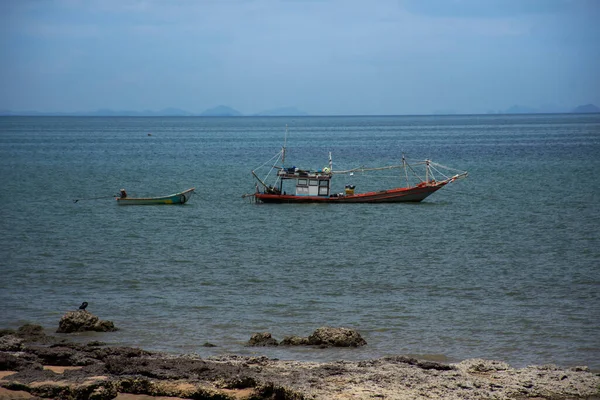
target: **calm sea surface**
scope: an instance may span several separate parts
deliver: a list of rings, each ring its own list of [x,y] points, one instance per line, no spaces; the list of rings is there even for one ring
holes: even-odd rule
[[[27,322],[41,324],[53,333],[62,315],[87,300],[90,311],[122,328],[116,333],[88,333],[77,337],[176,353],[264,355],[282,359],[312,360],[363,359],[399,354],[450,361],[476,357],[503,360],[514,366],[554,363],[561,366],[584,365],[600,370],[600,131],[600,115],[535,115],[521,116],[218,118],[114,118],[0,117],[0,232],[0,328],[16,328]],[[398,163],[403,152],[410,158],[427,158],[470,173],[468,178],[447,186],[418,204],[256,205],[241,196],[254,190],[250,171],[264,163],[282,147],[286,123],[289,127],[287,160],[300,168],[324,168],[331,150],[335,169]],[[243,346],[254,332],[270,331],[279,341],[288,335],[306,336],[322,325],[356,328],[369,344],[361,349],[251,348]],[[198,194],[185,206],[118,207],[111,197],[124,187],[132,197],[168,194],[195,186]],[[351,178],[359,190],[378,184],[380,190],[390,185],[358,177],[340,177],[338,191]],[[207,341],[218,347],[202,347]]]

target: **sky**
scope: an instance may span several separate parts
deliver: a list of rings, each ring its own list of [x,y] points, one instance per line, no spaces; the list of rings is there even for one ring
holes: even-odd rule
[[[600,0],[22,0],[1,0],[0,5],[0,110],[55,112],[82,112],[103,109],[140,111],[179,108],[196,114],[222,104],[248,115],[282,107],[295,107],[312,115],[385,115],[500,112],[516,105],[559,111],[590,103],[600,106]]]

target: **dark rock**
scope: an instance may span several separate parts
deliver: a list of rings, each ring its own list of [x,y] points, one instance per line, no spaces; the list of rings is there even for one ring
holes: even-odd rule
[[[96,361],[85,353],[83,353],[73,348],[65,346],[54,346],[50,347],[32,346],[28,348],[30,352],[36,355],[42,364],[58,366],[80,366],[94,364]]]
[[[109,382],[105,384],[99,384],[94,386],[88,396],[88,400],[109,400],[114,399],[117,395],[117,386]]]
[[[570,370],[576,372],[590,372],[590,368],[587,366],[573,366],[575,367],[571,367]]]
[[[302,337],[293,335],[291,336],[287,336],[281,341],[280,345],[295,346],[305,345],[309,345],[309,341],[307,337]]]
[[[262,333],[257,333],[253,334],[248,342],[247,341],[247,346],[278,346],[278,341],[273,338],[269,332]]]
[[[218,387],[226,389],[239,389],[252,388],[257,386],[257,381],[253,377],[245,376],[236,376],[218,384]]]
[[[204,347],[217,347],[217,346],[211,343],[207,342],[206,342],[201,346]]]
[[[110,357],[115,357],[113,356],[128,358],[132,358],[148,356],[153,353],[137,348],[127,347],[93,347],[88,349],[88,356],[95,359],[100,361],[104,361]]]
[[[59,323],[59,327],[56,333],[68,333],[88,331],[107,332],[117,331],[113,322],[100,320],[97,316],[83,310],[69,311],[62,317]]]
[[[116,376],[141,376],[153,379],[166,380],[199,379],[198,378],[211,380],[228,376],[247,382],[249,380],[240,374],[241,370],[240,367],[223,364],[216,365],[199,359],[193,359],[181,357],[167,358],[163,358],[159,356],[128,358],[127,357],[113,356],[105,359],[105,371],[110,374]]]
[[[448,371],[457,369],[454,366],[437,362],[424,360],[419,360],[415,358],[403,356],[394,356],[390,357],[386,357],[378,361],[393,363],[402,363],[416,366],[422,369],[427,370],[431,370]]]
[[[315,369],[316,371],[321,378],[326,377],[338,375],[342,375],[347,372],[347,368],[340,362],[334,363],[324,364]]]
[[[310,345],[322,347],[359,347],[367,344],[358,332],[352,329],[345,328],[321,327],[314,331],[309,337],[291,336],[287,336],[281,341],[281,345],[293,346]]]
[[[46,335],[42,326],[33,324],[26,324],[21,326],[16,333],[16,337],[17,336],[23,339],[28,342],[40,341],[46,338]]]
[[[2,337],[8,335],[14,335],[17,333],[14,330],[10,329],[0,329],[0,337]]]
[[[367,344],[367,343],[356,330],[347,328],[321,327],[314,331],[308,338],[308,343],[311,345],[315,345],[325,347],[359,347]]]
[[[38,363],[33,362],[24,357],[18,357],[12,354],[0,352],[0,371],[18,371],[26,369],[42,370],[42,365]]]
[[[35,397],[31,399],[76,399],[105,400],[114,399],[117,395],[117,388],[115,384],[111,382],[91,382],[80,384],[75,384],[64,382],[55,382],[49,383],[54,374],[48,371],[44,371],[47,373],[49,381],[44,384],[30,385],[14,382],[10,382],[2,385],[7,389],[21,391],[26,391]]]
[[[600,376],[590,372],[587,367],[576,367],[566,370],[552,365],[512,369],[506,363],[476,359],[449,365],[402,356],[395,356],[372,360],[319,363],[270,359],[264,356],[254,357],[223,355],[203,359],[195,355],[174,355],[148,352],[137,348],[92,346],[74,343],[61,343],[48,346],[35,343],[26,345],[17,354],[0,350],[0,368],[15,372],[0,380],[0,386],[8,390],[8,399],[17,396],[16,391],[25,391],[36,398],[61,399],[86,399],[103,400],[114,399],[118,393],[196,399],[228,399],[235,398],[292,400],[346,398],[365,399],[384,398],[389,399],[406,398],[421,400],[433,398],[458,398],[466,400],[495,399],[600,399]],[[359,343],[358,336],[343,328],[320,328],[311,337],[320,337],[320,343]],[[77,368],[42,368],[40,362],[52,365],[80,365],[85,362],[94,362]],[[257,335],[257,342],[273,340],[269,333]],[[283,340],[290,343],[302,343],[304,338],[291,337]],[[338,336],[351,336],[354,341],[341,341]]]
[[[94,326],[93,331],[104,332],[112,332],[117,330],[114,325],[115,324],[111,321],[101,320]]]
[[[99,341],[91,341],[86,344],[86,346],[90,347],[94,347],[105,346],[107,345],[107,343]]]
[[[0,351],[21,351],[24,347],[23,343],[24,339],[20,338],[15,335],[6,335],[0,337]]]
[[[473,361],[469,366],[469,372],[478,373],[485,373],[509,370],[509,365],[503,362],[486,360],[480,360],[477,362]]]

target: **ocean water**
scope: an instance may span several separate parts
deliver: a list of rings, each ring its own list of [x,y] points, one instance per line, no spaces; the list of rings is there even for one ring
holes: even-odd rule
[[[0,328],[15,328],[27,322],[41,324],[53,333],[62,315],[87,300],[89,311],[116,324],[119,332],[75,334],[76,341],[90,339],[176,353],[264,355],[274,358],[322,361],[371,358],[399,354],[453,362],[474,357],[501,360],[517,367],[531,364],[586,365],[600,371],[600,191],[597,173],[600,169],[600,115],[233,118],[128,118],[0,117],[0,232]],[[427,158],[470,173],[468,178],[447,186],[418,204],[259,205],[241,197],[255,190],[250,171],[266,162],[283,144],[287,124],[288,163],[305,168],[323,168],[331,150],[335,169],[397,163],[403,153],[412,158]],[[251,348],[244,345],[253,333],[268,331],[279,340],[288,335],[306,336],[323,325],[356,328],[369,344],[359,349]],[[185,206],[118,207],[112,197],[122,187],[132,196],[169,194],[195,186],[197,195]],[[337,186],[356,179],[357,190],[384,184],[371,177],[340,177]],[[217,347],[202,347],[207,341]]]

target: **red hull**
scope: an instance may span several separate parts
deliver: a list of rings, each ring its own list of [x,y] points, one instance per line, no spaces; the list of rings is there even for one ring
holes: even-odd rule
[[[352,195],[332,196],[303,196],[280,194],[273,194],[255,193],[255,198],[264,203],[383,203],[406,202],[420,202],[446,184],[448,182],[441,182],[432,186],[419,186],[407,188],[398,188],[375,192],[370,192]]]

